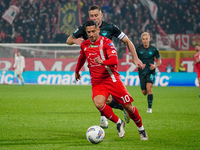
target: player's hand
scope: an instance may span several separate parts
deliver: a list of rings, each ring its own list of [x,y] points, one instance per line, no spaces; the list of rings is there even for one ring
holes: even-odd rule
[[[75,77],[76,81],[80,80],[81,79],[81,75],[79,73],[75,73]]]
[[[13,67],[13,70],[15,70],[15,67]]]
[[[103,64],[103,60],[98,56],[99,57],[95,57],[94,59],[97,64],[101,64],[102,65]]]
[[[81,45],[81,43],[85,40],[83,38],[79,38],[75,40],[75,44],[80,45]]]
[[[25,68],[24,67],[23,72],[25,72]]]
[[[139,59],[134,59],[136,58],[132,59],[132,61],[136,66],[137,67],[142,68],[140,69],[144,69],[146,65],[142,63],[143,62]]]
[[[153,70],[157,67],[155,65],[150,63],[150,69]]]

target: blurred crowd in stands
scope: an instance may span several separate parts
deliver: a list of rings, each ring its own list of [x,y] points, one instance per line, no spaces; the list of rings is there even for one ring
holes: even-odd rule
[[[57,31],[58,17],[59,3],[65,1],[70,1],[68,0],[0,0],[0,15],[1,17],[7,8],[8,9],[10,5],[15,5],[20,7],[20,12],[14,20],[12,26],[0,17],[0,43],[65,43],[67,36],[62,34],[58,34]],[[81,9],[82,13],[82,21],[83,23],[88,20],[88,10],[89,6],[96,4],[101,6],[105,21],[116,24],[122,31],[128,35],[135,45],[138,45],[140,42],[140,34],[144,31],[150,32],[153,41],[155,40],[155,36],[158,32],[156,27],[156,23],[151,17],[148,8],[144,8],[142,4],[137,0],[80,0]],[[158,14],[157,20],[161,26],[167,34],[181,33],[190,34],[200,34],[200,1],[194,0],[151,0],[156,3],[158,7]]]

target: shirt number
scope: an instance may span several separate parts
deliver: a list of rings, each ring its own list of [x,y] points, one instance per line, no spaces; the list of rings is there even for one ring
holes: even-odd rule
[[[121,97],[124,103],[130,102],[130,98],[129,95],[125,95],[123,98],[123,96]]]

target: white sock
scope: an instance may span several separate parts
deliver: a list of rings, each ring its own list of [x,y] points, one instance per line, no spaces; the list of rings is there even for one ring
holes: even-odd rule
[[[22,77],[21,75],[21,79],[24,84],[24,82],[23,75]]]
[[[18,80],[19,84],[21,84],[21,80],[18,76]]]
[[[122,122],[120,118],[117,122],[117,124]]]
[[[138,127],[139,132],[140,131],[144,130],[143,124],[141,127]]]

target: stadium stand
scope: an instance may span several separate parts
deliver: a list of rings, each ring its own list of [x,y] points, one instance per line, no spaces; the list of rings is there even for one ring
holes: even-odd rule
[[[20,11],[14,21],[12,25],[8,23],[1,17],[0,19],[0,43],[65,43],[67,36],[62,34],[57,34],[56,28],[58,21],[58,13],[59,5],[60,1],[68,1],[66,0],[1,0],[0,5],[0,17],[2,16],[6,9],[8,9],[10,5],[15,5],[20,7]],[[140,44],[140,35],[143,30],[149,31],[151,33],[153,41],[155,40],[155,36],[157,32],[155,21],[151,18],[147,8],[143,7],[139,0],[125,0],[121,1],[113,0],[81,0],[82,21],[84,22],[88,20],[88,7],[94,4],[96,4],[101,7],[104,14],[104,20],[111,22],[115,24],[126,33],[129,37],[134,43],[136,45]],[[189,34],[200,33],[200,14],[199,10],[200,6],[200,1],[190,0],[151,0],[156,3],[158,7],[158,21],[167,34],[178,33],[185,33]],[[124,44],[121,41],[120,44]]]

